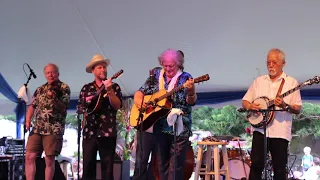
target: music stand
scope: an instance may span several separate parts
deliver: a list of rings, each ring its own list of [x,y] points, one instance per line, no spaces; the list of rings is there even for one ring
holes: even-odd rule
[[[263,124],[263,130],[264,134],[263,132],[264,138],[264,176],[265,180],[267,180],[267,150],[268,152],[267,143],[266,129],[267,125],[267,114],[271,112],[280,111],[288,111],[285,109],[260,109],[258,110],[245,110],[246,112],[250,112],[255,113],[260,112],[262,114],[263,118],[262,122]]]

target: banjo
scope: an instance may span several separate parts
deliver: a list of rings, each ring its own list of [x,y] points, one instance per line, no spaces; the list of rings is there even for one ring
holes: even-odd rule
[[[262,128],[264,123],[263,120],[263,116],[261,113],[249,112],[247,115],[247,117],[252,126],[256,128]],[[261,109],[275,109],[275,107],[274,100],[271,100],[267,97],[265,95],[254,100],[252,103],[255,103],[260,105]],[[302,83],[296,87],[287,91],[279,96],[281,98],[283,98],[289,95],[299,89],[307,85],[311,85],[315,83],[318,84],[320,81],[320,77],[316,76],[312,79],[310,79]],[[274,111],[270,111],[265,114],[266,122],[267,125],[273,121],[275,114],[275,112]]]

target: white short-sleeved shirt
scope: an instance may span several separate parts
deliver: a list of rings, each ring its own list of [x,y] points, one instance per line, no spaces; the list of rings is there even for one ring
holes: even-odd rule
[[[264,75],[257,78],[254,81],[243,98],[242,100],[245,100],[251,102],[260,97],[265,96],[271,100],[275,99],[277,93],[281,83],[281,82],[284,77],[285,82],[282,89],[281,94],[282,94],[298,86],[297,80],[287,75],[283,71],[282,75],[275,81],[273,83],[268,75]],[[267,137],[276,138],[282,138],[290,141],[292,137],[291,135],[292,119],[292,114],[288,112],[284,112],[276,111],[274,120],[268,124],[266,133]],[[290,105],[290,106],[295,105],[302,105],[301,95],[300,94],[300,90],[298,90],[283,98],[284,102]],[[258,131],[263,133],[263,128],[254,128],[254,131]]]

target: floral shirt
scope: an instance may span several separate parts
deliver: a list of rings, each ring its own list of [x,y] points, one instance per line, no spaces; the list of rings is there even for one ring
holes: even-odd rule
[[[184,127],[184,131],[179,135],[182,136],[188,137],[192,135],[191,131],[192,119],[191,114],[193,105],[187,104],[186,100],[187,94],[187,89],[182,89],[171,96],[168,100],[172,102],[172,107],[174,108],[178,108],[182,110],[186,116],[182,116]],[[160,72],[162,68],[155,68],[153,72],[154,72],[156,81],[154,85],[150,85],[150,78],[148,78],[146,82],[140,87],[139,91],[143,92],[146,95],[150,95],[155,93],[160,90],[159,89],[159,80]],[[160,131],[173,135],[173,127],[168,125],[167,120],[167,116],[165,116],[157,121],[154,126],[153,131],[154,129],[154,132],[159,130]],[[188,79],[193,77],[189,73],[185,72],[184,71],[179,77],[175,86],[176,87],[183,85]],[[167,82],[167,78],[165,73],[164,72],[165,89],[169,89],[168,88],[170,82],[171,81]]]
[[[108,96],[102,96],[101,101],[101,109],[94,113],[85,116],[85,124],[83,128],[83,138],[85,139],[93,137],[93,136],[98,137],[117,137],[117,131],[116,126],[117,128],[116,117],[117,111],[111,105]],[[89,103],[92,102],[86,102],[82,100],[87,97],[95,95],[98,89],[95,81],[87,84],[82,87],[79,97],[77,109],[79,113],[82,109],[87,109]],[[122,94],[120,86],[116,83],[112,83],[112,88],[116,96],[120,99],[122,104]],[[102,90],[102,94],[106,94],[106,90]]]
[[[56,134],[63,135],[65,128],[65,121],[67,113],[67,109],[70,101],[70,89],[68,85],[59,80],[50,85],[47,83],[37,88],[33,96],[33,100],[31,105],[35,108],[35,121],[33,129],[32,127],[32,132],[44,135],[49,135]],[[51,99],[47,98],[46,94],[48,90],[52,90],[56,92],[56,99]],[[56,107],[56,100],[64,102],[66,108],[62,110]]]

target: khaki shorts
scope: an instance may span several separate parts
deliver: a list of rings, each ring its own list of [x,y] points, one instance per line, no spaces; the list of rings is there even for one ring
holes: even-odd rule
[[[45,151],[45,155],[48,156],[54,155],[53,156],[59,155],[62,149],[63,141],[63,135],[43,135],[34,133],[28,137],[28,140],[26,150],[27,152],[31,152],[36,153],[39,155],[41,155],[43,151]]]

